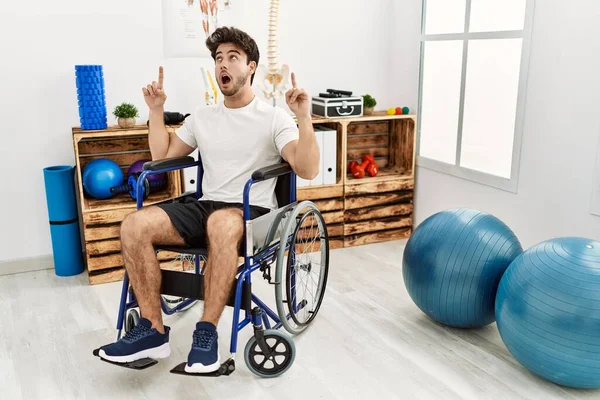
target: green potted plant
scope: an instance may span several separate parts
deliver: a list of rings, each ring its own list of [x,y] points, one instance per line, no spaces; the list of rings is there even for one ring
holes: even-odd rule
[[[367,94],[362,96],[363,97],[364,105],[364,114],[366,115],[370,115],[374,112],[374,108],[377,104],[376,99],[371,96],[371,95]]]
[[[118,125],[122,128],[130,128],[135,126],[136,122],[135,118],[139,116],[137,107],[130,103],[123,102],[114,108],[113,114],[117,119]]]

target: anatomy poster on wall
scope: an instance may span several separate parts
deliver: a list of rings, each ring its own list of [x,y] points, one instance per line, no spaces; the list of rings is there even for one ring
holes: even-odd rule
[[[162,0],[163,40],[164,56],[169,57],[206,57],[211,56],[205,44],[206,39],[217,27],[227,25],[234,25],[233,19],[232,4],[235,0]]]

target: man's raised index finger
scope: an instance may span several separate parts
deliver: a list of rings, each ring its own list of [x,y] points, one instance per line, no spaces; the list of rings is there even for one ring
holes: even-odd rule
[[[160,66],[159,69],[159,73],[158,84],[162,87],[164,76],[164,71],[162,66]]]
[[[291,76],[292,82],[292,84],[293,88],[297,88],[297,83],[295,73],[292,72]]]

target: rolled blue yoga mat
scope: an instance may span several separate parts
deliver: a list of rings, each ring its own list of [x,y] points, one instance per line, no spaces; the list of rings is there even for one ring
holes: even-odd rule
[[[74,178],[75,166],[50,166],[43,169],[51,236],[55,273],[59,276],[72,276],[82,273],[84,269],[78,217]]]

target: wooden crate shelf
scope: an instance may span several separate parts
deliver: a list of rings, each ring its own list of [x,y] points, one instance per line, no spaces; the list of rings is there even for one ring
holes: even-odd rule
[[[304,190],[297,190],[297,201],[309,200],[313,202],[319,209],[323,216],[328,231],[330,248],[334,249],[343,247],[343,232],[344,212],[343,185],[339,184],[335,185],[327,185],[302,188]]]
[[[80,221],[86,254],[86,266],[91,284],[104,283],[122,279],[124,268],[120,245],[120,225],[125,217],[136,210],[136,202],[128,193],[120,194],[108,199],[94,199],[85,194],[81,178],[85,167],[90,161],[100,158],[107,158],[116,162],[121,169],[126,180],[128,168],[135,162],[142,159],[151,159],[148,141],[148,129],[144,124],[128,129],[116,127],[95,131],[73,128],[73,142],[75,155]],[[171,199],[182,194],[182,171],[172,171],[167,174],[167,184],[165,188],[148,196],[144,201],[144,206]],[[169,269],[183,269],[181,258],[177,253],[161,252],[159,256],[160,266]],[[172,133],[176,126],[166,127]]]
[[[312,123],[319,124],[327,123],[328,127],[337,129],[340,143],[338,147],[338,170],[343,172],[341,181],[336,185],[302,187],[297,190],[298,198],[312,200],[320,207],[326,220],[335,220],[326,224],[336,243],[332,248],[353,246],[406,238],[412,234],[414,183],[416,119],[414,115],[389,116],[384,113],[376,113],[375,115],[356,118],[325,119],[314,117]],[[374,177],[366,176],[360,179],[354,178],[347,169],[348,163],[353,160],[360,162],[365,153],[373,155],[380,169],[378,175]],[[328,208],[330,204],[322,199],[335,199],[338,206],[341,202],[342,208],[337,207],[333,213]]]

